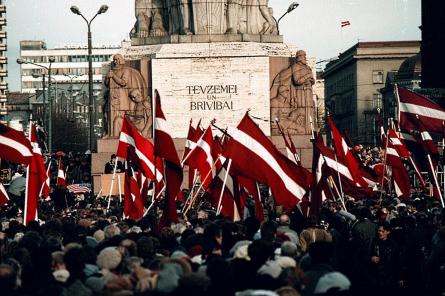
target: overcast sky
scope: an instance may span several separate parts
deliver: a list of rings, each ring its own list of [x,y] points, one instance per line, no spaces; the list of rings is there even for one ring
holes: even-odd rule
[[[405,40],[420,40],[420,29],[421,19],[420,12],[421,0],[297,0],[301,5],[280,22],[280,31],[284,36],[285,42],[294,44],[306,50],[309,55],[321,60],[334,57],[359,41]],[[88,18],[94,15],[100,6],[106,3],[109,7],[108,13],[96,17],[92,25],[93,45],[119,45],[121,41],[128,38],[128,34],[135,22],[134,11],[134,0],[6,0],[7,12],[8,72],[8,80],[10,92],[20,90],[19,68],[15,61],[20,54],[19,45],[19,40],[44,40],[49,48],[71,45],[87,45],[87,30],[86,23],[78,16],[71,13],[70,6],[77,5],[83,14]],[[283,0],[270,0],[269,4],[274,10],[274,16],[278,19],[287,8],[291,1]],[[351,25],[341,29],[340,22],[348,19]]]

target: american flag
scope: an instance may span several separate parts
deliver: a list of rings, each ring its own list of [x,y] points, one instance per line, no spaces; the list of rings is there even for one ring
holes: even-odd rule
[[[341,25],[342,29],[343,27],[351,25],[349,21],[341,21]]]
[[[68,191],[75,194],[79,194],[90,193],[91,191],[91,185],[87,183],[83,183],[79,184],[72,184],[67,186]]]

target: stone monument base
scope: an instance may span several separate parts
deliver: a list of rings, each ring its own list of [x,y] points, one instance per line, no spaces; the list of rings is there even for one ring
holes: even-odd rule
[[[161,36],[139,37],[133,37],[131,42],[132,46],[151,45],[165,44],[186,43],[199,43],[222,42],[249,42],[272,43],[283,43],[283,35],[265,35],[243,34],[214,34],[210,35],[204,34],[200,34],[198,35],[173,35]]]

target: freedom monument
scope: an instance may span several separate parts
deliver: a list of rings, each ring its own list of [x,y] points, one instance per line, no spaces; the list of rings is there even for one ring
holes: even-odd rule
[[[107,91],[104,95],[105,138],[98,140],[98,152],[93,157],[93,174],[98,179],[103,172],[103,166],[109,159],[109,155],[116,152],[119,134],[124,116],[128,117],[144,137],[150,138],[152,134],[152,99],[155,88],[160,92],[163,111],[171,128],[171,134],[178,149],[183,149],[191,118],[195,125],[201,118],[204,129],[214,118],[219,128],[235,127],[248,109],[266,135],[270,137],[277,147],[284,149],[284,142],[275,122],[277,118],[285,133],[291,135],[305,167],[311,167],[310,118],[314,118],[314,103],[312,89],[315,79],[312,59],[308,62],[305,52],[295,46],[283,43],[283,36],[279,35],[277,24],[267,0],[167,0],[135,0],[135,23],[130,32],[131,46],[125,47],[115,56],[107,72],[105,82]]]

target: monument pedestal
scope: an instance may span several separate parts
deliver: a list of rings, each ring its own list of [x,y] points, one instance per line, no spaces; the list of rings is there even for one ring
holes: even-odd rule
[[[115,138],[108,138],[102,139],[97,140],[97,153],[92,153],[92,173],[94,184],[94,188],[93,188],[95,195],[103,188],[103,191],[108,192],[109,188],[104,188],[101,183],[101,177],[104,173],[105,164],[111,159],[111,155],[116,153],[119,139]]]
[[[148,93],[153,95],[155,88],[159,91],[163,111],[166,117],[170,133],[174,140],[181,159],[191,118],[195,127],[200,120],[204,129],[216,118],[216,125],[222,128],[236,127],[248,109],[264,133],[269,136],[278,148],[285,152],[284,142],[276,127],[275,118],[272,114],[271,103],[273,97],[274,111],[287,102],[285,97],[281,98],[277,94],[282,95],[283,79],[280,75],[287,72],[295,62],[296,47],[281,43],[243,42],[223,42],[199,43],[171,43],[124,47],[120,53],[124,56],[126,62],[138,69],[148,84]],[[295,120],[294,125],[287,125],[301,157],[303,166],[310,168],[312,159],[310,136],[310,129],[307,124],[311,109],[304,106],[291,109],[296,116],[290,117],[283,113],[283,122]],[[109,138],[98,140],[98,153],[93,154],[93,173],[95,180],[99,180],[105,164],[117,150],[118,138]],[[190,35],[179,38],[203,38],[207,35]],[[95,182],[95,192],[100,191],[100,182]],[[288,82],[284,87],[291,88],[291,72]],[[185,172],[183,186],[187,186],[187,172]],[[262,38],[274,38],[280,36],[261,35]],[[218,130],[214,129],[213,134],[221,134]],[[280,77],[280,86],[275,84]],[[282,110],[289,110],[289,105]],[[303,112],[295,112],[296,108]],[[223,35],[228,38],[233,35]],[[215,38],[219,35],[211,35]],[[276,105],[277,99],[280,104]]]

